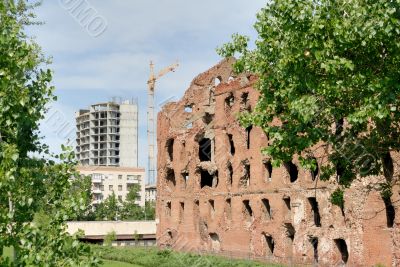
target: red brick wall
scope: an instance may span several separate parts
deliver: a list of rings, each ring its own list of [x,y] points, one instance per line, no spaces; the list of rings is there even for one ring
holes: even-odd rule
[[[385,207],[376,186],[383,178],[373,177],[356,183],[346,191],[345,200],[344,217],[339,207],[331,205],[329,199],[330,193],[337,188],[335,178],[325,182],[313,180],[310,172],[300,168],[296,159],[292,160],[298,170],[298,179],[291,183],[288,171],[284,166],[273,168],[270,180],[265,164],[269,159],[260,152],[262,147],[268,146],[268,139],[261,129],[254,127],[250,132],[250,148],[247,147],[247,131],[237,122],[237,113],[247,109],[254,109],[259,93],[252,88],[257,79],[250,75],[243,75],[233,78],[231,65],[235,59],[225,60],[195,78],[180,101],[167,104],[158,115],[158,148],[157,217],[159,221],[157,229],[158,246],[170,246],[177,250],[208,251],[216,251],[234,256],[249,255],[283,263],[312,263],[314,259],[314,247],[310,238],[317,238],[318,260],[320,265],[333,266],[342,262],[342,256],[338,249],[339,239],[344,240],[347,246],[349,266],[370,266],[379,263],[389,266],[400,264],[399,251],[399,235],[400,211],[396,205],[400,200],[397,187],[392,198],[397,214],[393,229],[387,227]],[[211,140],[211,161],[199,161],[199,140],[204,137]],[[317,200],[321,226],[314,225],[314,214],[309,199],[313,197]],[[212,177],[209,182],[211,186],[201,187],[201,171],[206,172]],[[250,181],[247,186],[242,186],[241,182],[246,175],[245,165],[250,165]],[[262,199],[268,199],[272,218],[267,217]],[[274,250],[272,256],[265,236],[270,236],[274,241]],[[323,148],[315,148],[315,155],[321,163],[323,159]],[[167,143],[173,139],[173,160],[170,160]],[[232,135],[235,153],[231,156],[231,147],[228,135]],[[167,180],[167,173],[175,173],[175,182]],[[171,215],[167,215],[166,208],[167,202],[171,202]],[[228,165],[231,165],[233,176],[231,185]],[[217,76],[223,81],[216,86],[214,81]],[[230,106],[227,99],[233,95],[234,103]],[[248,102],[243,101],[243,93],[248,93]],[[191,112],[185,112],[186,105],[191,105]],[[214,211],[211,210],[210,200],[214,200]],[[187,172],[189,178],[185,185],[184,178]],[[248,200],[251,212],[244,204]],[[230,199],[231,209],[228,208],[227,199]],[[290,197],[290,210],[287,203]],[[184,203],[183,211],[180,203]]]

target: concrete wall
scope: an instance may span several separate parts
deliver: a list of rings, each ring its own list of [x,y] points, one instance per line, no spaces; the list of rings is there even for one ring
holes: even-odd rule
[[[144,235],[150,235],[156,233],[156,225],[155,221],[92,221],[88,222],[67,222],[68,230],[67,228],[68,233],[72,234],[76,233],[79,229],[84,231],[86,236],[103,236],[115,230],[116,235],[134,235],[135,231],[137,231],[137,234]]]
[[[159,246],[170,246],[178,250],[226,252],[233,256],[251,255],[282,263],[313,264],[316,260],[320,266],[338,266],[344,264],[351,266],[372,266],[376,264],[400,266],[400,241],[399,237],[400,209],[394,204],[396,215],[393,226],[388,226],[385,206],[378,190],[385,177],[370,177],[358,180],[345,192],[345,205],[343,211],[329,202],[330,194],[337,188],[336,177],[324,182],[320,181],[316,175],[300,167],[296,156],[292,162],[278,168],[269,165],[270,159],[260,152],[261,148],[268,146],[268,138],[260,128],[245,129],[237,122],[237,114],[246,110],[254,110],[259,94],[252,88],[257,79],[250,75],[233,76],[231,65],[234,59],[224,61],[196,77],[180,101],[166,104],[158,115],[158,161],[157,198],[157,237]],[[325,150],[319,145],[313,152],[319,163],[326,162]],[[395,186],[392,203],[400,202],[399,188]],[[395,165],[395,176],[400,173]]]
[[[122,103],[120,106],[120,167],[138,167],[138,109],[137,105],[126,104]]]

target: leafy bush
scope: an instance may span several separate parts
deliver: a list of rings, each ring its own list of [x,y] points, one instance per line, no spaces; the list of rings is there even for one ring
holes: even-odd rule
[[[104,245],[109,246],[111,246],[113,241],[117,240],[116,239],[116,232],[114,231],[112,231],[108,233],[107,234],[104,239]]]

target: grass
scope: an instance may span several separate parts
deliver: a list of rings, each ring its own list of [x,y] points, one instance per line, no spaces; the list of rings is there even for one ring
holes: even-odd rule
[[[102,263],[101,267],[140,267],[142,266],[127,263],[115,261],[107,260],[103,260],[103,265]]]
[[[155,248],[120,247],[116,247],[92,245],[93,250],[98,253],[103,261],[102,267],[184,267],[190,266],[213,267],[262,267],[277,267],[281,265],[266,264],[253,261],[241,260],[233,260],[216,256],[210,256],[198,255],[190,253],[176,252],[169,250],[162,250]],[[12,259],[12,248],[4,248],[3,255]]]
[[[102,246],[94,245],[93,247],[94,251],[98,252],[102,259],[135,264],[134,266],[148,267],[184,267],[188,266],[223,267],[262,267],[260,266],[269,267],[278,267],[279,265],[268,264],[245,260],[236,260],[215,256],[211,256],[199,255],[190,253],[176,252],[169,250],[160,250],[156,248],[119,247]],[[122,266],[121,264],[116,266]]]
[[[101,267],[141,267],[141,266],[128,263],[121,262],[109,260],[103,260],[103,265],[102,263]],[[5,257],[9,257],[11,260],[13,256],[13,254],[12,256],[13,251],[11,247],[5,247],[3,250],[3,256]]]

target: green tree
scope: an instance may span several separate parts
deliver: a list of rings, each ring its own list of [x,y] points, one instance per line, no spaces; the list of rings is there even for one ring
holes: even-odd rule
[[[125,201],[128,202],[134,203],[138,200],[137,199],[141,197],[140,194],[141,188],[140,184],[132,184],[129,186],[129,190]]]
[[[121,205],[116,197],[115,193],[114,192],[109,196],[102,202],[97,205],[95,209],[95,216],[96,220],[116,220],[120,219],[121,214]]]
[[[146,217],[145,216],[143,208],[136,204],[137,199],[140,197],[141,186],[138,184],[133,184],[129,186],[129,191],[124,202],[122,204],[122,214],[121,218],[127,220],[142,220]]]
[[[44,116],[47,104],[54,99],[53,92],[54,88],[50,86],[51,78],[51,71],[43,68],[45,61],[38,45],[28,38],[24,32],[26,25],[32,24],[33,15],[31,11],[32,6],[23,1],[0,1],[0,189],[2,193],[0,197],[0,251],[5,247],[13,247],[15,253],[14,266],[69,266],[96,265],[97,261],[93,257],[88,247],[78,242],[78,236],[69,236],[66,231],[65,221],[81,208],[81,199],[69,196],[70,184],[69,179],[76,175],[75,168],[74,155],[67,151],[60,156],[60,164],[56,164],[50,157],[47,146],[40,143],[39,122]],[[34,220],[35,214],[49,214],[47,218]],[[6,259],[0,257],[0,266],[11,265]]]
[[[241,115],[241,121],[245,127],[250,124],[262,127],[269,137],[269,145],[262,151],[273,159],[273,164],[277,165],[292,160],[293,156],[297,155],[302,166],[315,171],[317,162],[315,151],[318,147],[324,151],[325,163],[319,168],[321,180],[326,180],[335,175],[342,188],[348,187],[357,176],[365,177],[370,175],[383,174],[387,181],[382,185],[384,198],[390,198],[391,193],[390,189],[398,179],[393,179],[393,161],[390,153],[400,149],[400,114],[399,109],[400,83],[400,0],[303,0],[299,1],[285,0],[272,0],[258,13],[255,28],[258,34],[254,49],[248,49],[249,38],[237,34],[233,35],[233,41],[221,47],[218,52],[225,57],[239,56],[234,68],[237,73],[247,72],[254,73],[258,78],[257,88],[260,93],[258,104],[250,113]],[[338,200],[342,194],[337,190],[333,199]]]
[[[112,242],[116,240],[117,239],[116,232],[114,231],[110,231],[112,232],[107,233],[105,237],[104,238],[104,245],[107,246],[112,246]]]
[[[92,193],[91,191],[92,181],[90,176],[82,176],[77,179],[71,179],[71,186],[70,193],[73,197],[81,199],[81,208],[78,213],[74,214],[71,220],[82,221],[91,221],[95,220],[94,206],[92,206]]]
[[[145,215],[145,219],[148,220],[155,220],[155,201],[146,201],[144,211]]]

